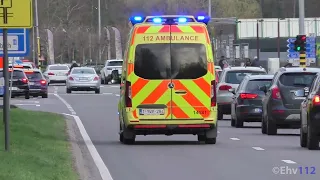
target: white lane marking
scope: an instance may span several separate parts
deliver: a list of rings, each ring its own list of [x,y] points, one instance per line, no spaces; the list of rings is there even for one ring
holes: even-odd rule
[[[100,88],[104,88],[106,86],[100,86]]]
[[[109,86],[112,87],[116,87],[116,88],[121,86]]]
[[[114,95],[119,97],[121,95],[118,94],[116,94]]]
[[[229,138],[232,140],[237,141],[241,139],[238,138]]]
[[[58,88],[57,86],[54,86],[54,94],[57,94]]]
[[[219,130],[218,133],[220,133]]]
[[[19,100],[19,102],[30,103],[37,103],[38,105],[39,101],[25,100]]]
[[[72,115],[76,115],[76,113],[69,103],[67,102],[61,97],[57,94],[54,94],[54,96],[55,96],[65,104],[68,109],[71,113]]]
[[[13,105],[24,106],[35,106],[39,107],[41,105],[37,104],[15,104]]]
[[[102,93],[105,95],[110,95],[114,93],[112,93]]]
[[[291,160],[280,160],[288,164],[295,164],[297,163]]]
[[[112,176],[111,176],[110,172],[102,159],[94,145],[91,140],[81,120],[78,116],[74,115],[67,114],[63,113],[64,114],[73,117],[79,129],[83,139],[94,161],[100,173],[102,179],[105,180],[113,180]],[[63,101],[62,101],[63,103],[65,102]]]
[[[266,150],[260,147],[251,147],[256,150],[261,151]]]

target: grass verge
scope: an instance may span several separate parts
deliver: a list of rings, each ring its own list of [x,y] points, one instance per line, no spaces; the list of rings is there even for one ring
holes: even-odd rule
[[[0,179],[3,180],[77,180],[78,176],[73,167],[73,163],[72,156],[66,133],[66,124],[63,116],[51,113],[30,111],[19,109],[11,109],[11,116],[10,126],[11,136],[11,143],[10,152],[4,152],[4,135],[3,116],[2,109],[0,112],[0,167]]]

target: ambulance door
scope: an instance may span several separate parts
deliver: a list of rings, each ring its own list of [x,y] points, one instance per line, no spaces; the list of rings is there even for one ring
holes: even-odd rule
[[[134,47],[133,72],[130,76],[131,86],[132,90],[131,94],[132,98],[132,108],[134,111],[135,118],[146,121],[151,120],[158,120],[171,119],[171,90],[169,86],[171,82],[170,75],[171,77],[170,54],[170,25],[140,25],[136,30],[134,39],[135,43]]]
[[[211,105],[211,83],[212,75],[208,70],[208,60],[207,39],[206,31],[202,25],[189,25],[171,25],[171,55],[172,85],[171,83],[172,91],[172,120],[202,120],[209,117]]]

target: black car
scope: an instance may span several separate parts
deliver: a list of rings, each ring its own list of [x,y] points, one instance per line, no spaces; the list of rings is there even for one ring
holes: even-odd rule
[[[296,95],[300,97],[306,97],[304,101],[301,104],[301,111],[300,116],[301,116],[300,139],[300,143],[301,147],[306,147],[310,150],[314,150],[319,148],[320,134],[320,73],[318,73],[310,88],[306,88],[303,90],[296,91]]]
[[[9,72],[10,84],[12,83],[12,88],[11,86],[10,88],[12,97],[23,96],[26,98],[24,99],[29,99],[30,97],[29,85],[29,81],[23,69],[13,69],[15,70],[10,69]],[[0,77],[3,77],[3,69],[0,69]],[[12,82],[11,81],[11,76],[12,78]]]
[[[259,89],[262,87],[270,85],[274,75],[247,75],[241,83],[236,90],[233,88],[228,90],[234,94],[232,103],[231,104],[231,126],[239,128],[239,127],[243,127],[243,122],[261,122],[262,112],[262,99],[265,95],[265,93]]]
[[[30,95],[32,95],[34,97],[42,96],[42,98],[48,98],[48,84],[45,78],[41,72],[41,71],[37,69],[33,69],[31,70],[25,70],[25,73],[29,81]]]
[[[266,95],[262,102],[263,107],[262,126],[262,133],[264,134],[273,135],[277,134],[277,129],[296,129],[300,128],[301,121],[300,120],[300,106],[302,102],[305,98],[297,96],[295,91],[310,87],[316,75],[320,70],[319,68],[309,68],[291,67],[287,68],[283,67],[277,71],[271,84],[270,88],[266,87],[262,87],[262,89],[266,94]]]

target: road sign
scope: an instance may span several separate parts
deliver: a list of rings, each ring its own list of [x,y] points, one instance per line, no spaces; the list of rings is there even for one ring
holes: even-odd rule
[[[287,56],[290,60],[291,59],[299,58],[299,55],[301,55],[297,52],[289,52]]]
[[[2,18],[0,18],[0,28],[32,28],[33,26],[33,9],[32,0],[0,0],[0,13]]]
[[[290,38],[286,40],[288,41],[286,42],[290,43],[294,43],[296,39],[297,38]]]
[[[23,57],[28,55],[29,51],[29,30],[25,29],[9,29],[8,32],[8,56],[11,57]],[[0,29],[0,56],[3,56],[3,31],[4,30]]]
[[[11,8],[12,6],[12,0],[0,0],[0,8]]]
[[[288,42],[287,46],[288,50],[287,48],[287,54],[288,52],[287,56],[289,60],[289,61],[293,61],[291,60],[299,58],[299,52],[296,52],[294,49],[294,43],[296,39],[297,38],[291,38],[287,39],[287,44]]]
[[[316,59],[316,38],[314,37],[307,37],[306,42],[307,43],[306,46],[306,60],[308,64],[313,63],[315,63]]]
[[[0,80],[0,95],[3,96],[4,94],[4,88],[5,82],[4,81],[4,77],[1,77]]]

